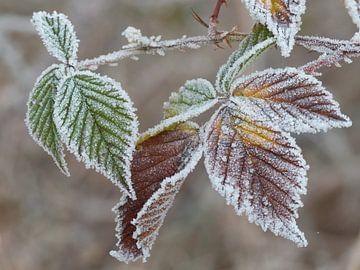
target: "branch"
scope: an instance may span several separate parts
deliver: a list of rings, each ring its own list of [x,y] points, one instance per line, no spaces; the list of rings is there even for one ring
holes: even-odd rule
[[[217,0],[217,3],[214,9],[213,13],[210,17],[210,22],[208,30],[208,35],[213,37],[217,35],[218,34],[217,30],[217,26],[219,22],[218,18],[219,16],[222,5],[227,3],[226,0]]]
[[[138,36],[139,40],[126,46],[121,50],[91,59],[84,60],[78,63],[78,69],[89,69],[96,70],[101,65],[110,64],[114,64],[125,58],[133,58],[139,55],[164,55],[165,51],[174,50],[197,49],[212,44],[217,44],[222,42],[226,39],[236,42],[241,40],[248,35],[233,31],[228,32],[224,32],[218,33],[215,37],[205,36],[186,37],[172,40],[156,41],[156,38],[149,38],[148,42],[141,44],[139,41],[143,42],[143,39],[148,37]]]

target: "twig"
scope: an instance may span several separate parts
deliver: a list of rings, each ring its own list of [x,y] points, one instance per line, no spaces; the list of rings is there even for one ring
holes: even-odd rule
[[[240,41],[248,35],[238,32],[231,31],[227,32],[223,32],[219,33],[214,37],[206,36],[198,36],[183,38],[172,40],[157,41],[154,45],[139,46],[127,48],[91,59],[87,59],[82,61],[78,63],[78,69],[97,69],[101,65],[109,64],[113,64],[125,58],[135,57],[138,55],[145,55],[143,54],[152,55],[163,55],[165,51],[172,50],[198,49],[198,48],[212,44],[217,44],[222,42],[226,39],[230,39],[232,41]]]
[[[226,0],[217,0],[217,3],[214,9],[213,13],[210,17],[210,21],[208,30],[208,34],[210,37],[214,37],[218,34],[217,27],[219,23],[219,21],[218,19],[222,5],[227,3]]]

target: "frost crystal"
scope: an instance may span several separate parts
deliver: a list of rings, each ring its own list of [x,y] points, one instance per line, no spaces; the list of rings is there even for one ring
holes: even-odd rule
[[[45,70],[39,77],[31,93],[27,104],[28,108],[25,121],[30,134],[37,143],[51,156],[61,172],[68,176],[70,175],[67,166],[61,140],[53,120],[54,104],[54,96],[59,84],[59,80],[64,76],[62,67],[58,65],[52,65]]]
[[[245,78],[241,78],[234,82],[232,89],[232,101],[238,105],[242,112],[254,121],[262,123],[271,126],[277,125],[283,131],[296,133],[325,131],[331,128],[351,127],[351,120],[340,112],[339,105],[333,98],[331,94],[324,88],[319,80],[295,68],[288,68],[286,69],[268,69],[262,72],[255,73]]]
[[[140,29],[135,28],[131,26],[128,26],[122,33],[123,36],[128,40],[129,44],[122,47],[125,48],[123,49],[129,48],[141,46],[141,47],[152,46],[157,46],[160,40],[161,40],[161,36],[150,36],[152,37],[143,36]],[[163,54],[162,49],[157,52],[160,56],[161,55]]]
[[[350,15],[354,23],[355,24],[356,24],[360,31],[360,0],[345,0],[345,4],[348,9]]]
[[[250,12],[250,15],[255,19],[268,26],[268,27],[273,33],[277,40],[277,44],[281,49],[283,56],[289,56],[295,42],[295,36],[300,29],[301,21],[301,16],[305,11],[305,0],[242,0]]]
[[[134,261],[142,257],[145,262],[154,243],[165,217],[186,177],[195,167],[202,155],[202,147],[198,133],[198,126],[191,123],[181,124],[172,129],[161,132],[155,136],[149,137],[139,143],[135,152],[132,167],[132,182],[138,199],[134,201],[129,198],[120,200],[122,201],[113,208],[117,215],[116,220],[117,224],[116,228],[118,240],[117,245],[119,249],[111,252],[111,255],[121,261],[127,262]]]
[[[77,61],[78,41],[77,37],[72,24],[69,20],[64,14],[58,13],[56,11],[51,14],[41,11],[43,12],[37,12],[33,14],[32,23],[33,23],[49,53],[55,57],[60,61],[67,64],[75,66]]]
[[[127,194],[134,198],[135,196],[130,180],[131,176],[130,171],[130,166],[135,145],[138,135],[137,125],[138,125],[132,102],[120,84],[109,78],[98,75],[89,71],[77,71],[72,74],[63,80],[55,98],[55,122],[63,140],[71,152],[88,167],[94,168],[107,177],[116,185],[123,189]]]
[[[293,241],[299,246],[306,246],[307,242],[303,234],[298,228],[295,220],[298,216],[297,209],[302,206],[300,195],[306,193],[306,187],[307,183],[306,172],[308,168],[302,156],[301,151],[289,134],[276,129],[253,121],[241,112],[236,105],[230,102],[221,107],[209,122],[204,136],[205,144],[205,165],[214,189],[226,198],[227,203],[233,205],[238,215],[245,213],[248,217],[249,221],[261,226],[263,230],[269,229],[275,234]]]

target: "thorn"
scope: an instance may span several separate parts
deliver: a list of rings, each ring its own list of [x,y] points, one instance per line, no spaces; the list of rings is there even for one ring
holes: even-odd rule
[[[224,3],[226,7],[228,7],[228,3],[227,0],[223,0],[223,4]]]
[[[229,38],[228,37],[227,35],[224,39],[224,42],[229,46],[227,47],[232,48],[232,45]]]
[[[209,26],[198,14],[194,9],[190,9],[192,10],[192,15],[194,19],[202,25],[207,28],[209,28]]]
[[[215,43],[215,46],[221,49],[225,49],[218,43]]]

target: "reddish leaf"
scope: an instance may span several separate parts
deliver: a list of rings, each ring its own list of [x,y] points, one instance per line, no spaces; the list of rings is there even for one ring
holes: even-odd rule
[[[124,197],[114,209],[117,214],[117,223],[118,251],[112,251],[111,255],[121,261],[127,262],[136,260],[142,257],[145,261],[154,242],[167,212],[173,203],[175,196],[182,185],[185,178],[194,168],[201,157],[202,153],[202,148],[198,132],[198,128],[193,124],[182,124],[177,127],[170,130],[163,131],[154,136],[148,137],[138,144],[134,157],[132,167],[132,181],[137,197],[135,201]]]
[[[265,230],[269,229],[275,234],[294,241],[299,246],[306,246],[307,242],[303,234],[298,228],[295,220],[298,216],[297,209],[302,206],[300,195],[305,194],[307,181],[306,176],[307,166],[296,143],[288,134],[261,124],[253,122],[240,112],[235,104],[230,103],[222,106],[209,122],[205,136],[205,165],[214,188],[226,199],[228,204],[233,205],[237,214],[246,214],[250,222],[254,222]]]
[[[319,80],[295,68],[288,68],[286,69],[269,69],[259,73],[255,73],[245,78],[241,78],[234,83],[232,100],[238,105],[240,109],[254,121],[260,122],[270,126],[275,125],[284,131],[297,133],[325,131],[331,128],[338,127],[347,127],[351,125],[349,118],[340,112],[339,105],[333,98],[331,94],[324,88]]]

